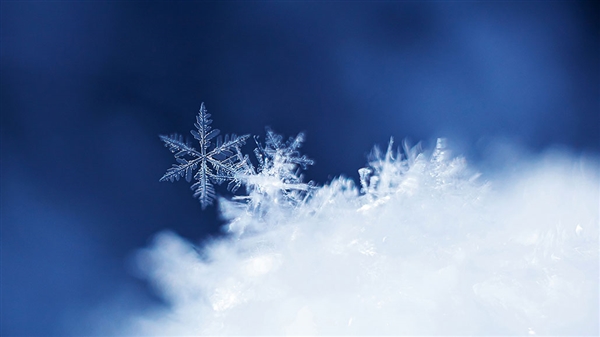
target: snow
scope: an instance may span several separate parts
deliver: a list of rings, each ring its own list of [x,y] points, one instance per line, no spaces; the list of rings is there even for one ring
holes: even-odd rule
[[[138,266],[169,306],[130,313],[124,325],[109,334],[143,335],[467,335],[599,335],[599,172],[598,161],[565,153],[548,153],[494,173],[493,178],[469,168],[465,159],[452,156],[441,141],[431,155],[407,148],[403,157],[389,150],[374,156],[368,169],[360,171],[362,189],[347,178],[341,177],[322,187],[315,187],[311,197],[294,207],[278,204],[276,199],[262,199],[263,212],[244,207],[244,201],[220,200],[222,215],[229,220],[230,236],[196,247],[187,240],[167,231],[159,233],[152,244],[139,252]]]

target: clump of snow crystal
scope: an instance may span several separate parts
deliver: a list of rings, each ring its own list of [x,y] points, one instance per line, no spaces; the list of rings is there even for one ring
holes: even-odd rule
[[[304,185],[293,172],[303,160],[285,161],[289,189],[262,189],[261,182],[273,183],[282,173],[267,169],[250,178],[254,184],[248,194],[250,199],[219,200],[222,215],[228,222],[229,236],[198,247],[170,232],[159,233],[151,246],[139,252],[139,266],[169,306],[133,314],[120,333],[140,335],[448,335],[561,335],[598,335],[598,266],[599,180],[597,162],[564,155],[549,155],[516,168],[510,173],[488,182],[469,169],[464,159],[450,154],[443,140],[439,140],[434,150],[429,153],[405,146],[404,152],[395,152],[391,142],[386,152],[375,151],[368,166],[359,171],[360,183],[357,187],[352,179],[341,177],[322,187]],[[275,138],[260,153],[275,156],[289,150],[299,159],[293,138],[287,143]]]

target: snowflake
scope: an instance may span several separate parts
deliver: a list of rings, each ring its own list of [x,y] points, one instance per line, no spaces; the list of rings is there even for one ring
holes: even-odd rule
[[[261,231],[270,224],[279,223],[290,216],[290,210],[294,216],[301,216],[295,210],[301,211],[307,209],[303,207],[317,189],[313,182],[304,183],[301,171],[313,164],[312,160],[300,154],[299,150],[304,140],[304,134],[301,133],[284,141],[282,136],[267,128],[266,133],[266,139],[263,145],[257,136],[255,137],[256,147],[254,151],[258,165],[255,167],[246,156],[238,155],[238,161],[240,168],[236,177],[245,187],[247,194],[243,196],[235,196],[230,200],[220,199],[220,211],[223,218],[230,221],[228,231],[235,234],[239,237],[248,231],[253,232]]]
[[[192,130],[191,133],[201,146],[199,151],[192,147],[181,135],[175,134],[168,136],[160,136],[160,138],[174,155],[178,164],[173,164],[162,177],[160,181],[173,181],[183,177],[190,183],[193,177],[196,181],[191,187],[194,192],[194,197],[198,198],[203,209],[212,204],[216,196],[214,185],[229,181],[231,189],[235,190],[241,183],[238,178],[239,172],[247,167],[247,160],[241,155],[240,148],[245,142],[249,135],[238,136],[234,134],[225,136],[223,140],[219,135],[219,129],[212,129],[210,125],[212,122],[203,102],[194,125],[197,130]],[[216,137],[216,145],[212,147],[212,140]],[[197,169],[196,174],[192,173]]]
[[[275,133],[267,127],[265,146],[261,145],[259,139],[255,136],[256,147],[254,151],[258,164],[257,170],[247,161],[247,168],[239,177],[247,187],[251,201],[256,204],[260,202],[261,197],[267,197],[277,204],[283,202],[296,205],[307,197],[313,183],[304,183],[300,171],[315,162],[304,155],[300,155],[299,149],[304,141],[304,134],[302,133],[284,142],[282,136]]]

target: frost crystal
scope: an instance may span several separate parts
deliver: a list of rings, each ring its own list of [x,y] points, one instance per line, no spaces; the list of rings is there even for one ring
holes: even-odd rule
[[[244,166],[244,162],[240,158],[240,148],[245,142],[249,135],[238,136],[234,135],[225,135],[224,139],[218,136],[220,130],[210,128],[212,122],[203,102],[195,123],[196,130],[190,131],[195,139],[199,141],[200,151],[191,146],[181,135],[175,134],[168,136],[160,136],[161,140],[165,142],[165,146],[174,154],[178,164],[173,164],[159,181],[173,181],[183,177],[190,183],[193,176],[196,181],[191,187],[194,192],[194,197],[198,197],[203,209],[212,204],[216,196],[214,184],[220,184],[225,181],[229,181],[231,186],[240,186],[236,175]],[[216,143],[213,148],[211,140],[216,137]],[[197,168],[197,173],[193,173]]]
[[[428,186],[434,190],[448,191],[452,189],[460,188],[465,184],[470,183],[480,175],[467,169],[466,163],[463,157],[452,158],[450,152],[446,147],[446,141],[443,137],[436,140],[436,146],[432,154],[428,156],[423,153],[419,144],[411,148],[405,141],[403,145],[403,153],[399,150],[393,151],[393,139],[390,139],[387,150],[384,155],[379,148],[375,147],[371,156],[369,167],[359,169],[359,174],[361,186],[361,190],[370,201],[378,200],[399,193],[411,194],[419,184]]]
[[[276,223],[291,210],[293,212],[305,210],[303,206],[312,195],[315,187],[312,182],[305,183],[301,174],[302,170],[313,164],[312,160],[300,154],[299,150],[304,140],[304,134],[300,133],[284,142],[282,137],[267,127],[265,145],[261,144],[259,138],[255,137],[256,147],[254,151],[258,166],[254,166],[247,157],[243,157],[239,153],[240,161],[245,164],[236,177],[246,187],[247,195],[234,197],[232,201],[224,200],[220,203],[221,213],[225,218],[230,220],[229,230],[240,235],[247,230],[248,224],[253,223],[251,230],[258,230],[257,223],[263,224]]]
[[[260,203],[260,200],[256,200],[258,195],[267,197],[277,204],[278,203],[287,202],[295,205],[301,202],[308,196],[307,192],[310,190],[311,184],[304,183],[300,170],[315,163],[304,155],[301,156],[298,150],[304,140],[304,134],[300,133],[295,138],[291,138],[286,142],[283,141],[283,137],[274,133],[272,130],[267,128],[266,133],[266,141],[264,147],[256,136],[255,139],[257,146],[254,151],[258,164],[257,171],[250,164],[249,168],[240,178],[246,185],[246,186],[251,197],[254,193],[253,203]]]

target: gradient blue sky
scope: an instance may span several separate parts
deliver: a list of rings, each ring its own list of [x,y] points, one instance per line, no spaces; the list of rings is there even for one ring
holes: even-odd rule
[[[128,262],[133,252],[161,229],[170,229],[194,241],[219,233],[215,209],[202,212],[187,184],[157,182],[174,160],[157,135],[176,132],[188,135],[201,102],[205,103],[222,133],[263,134],[265,125],[290,137],[303,130],[308,137],[303,151],[317,162],[306,175],[320,184],[340,174],[356,178],[373,144],[385,144],[390,136],[431,144],[436,137],[445,136],[476,165],[486,166],[486,155],[500,139],[516,144],[525,152],[534,153],[556,146],[596,155],[600,150],[600,75],[598,7],[595,2],[324,2],[130,2],[2,1],[1,6],[1,114],[2,336],[61,335],[74,331],[85,331],[85,315],[118,293],[128,300],[123,305],[137,306],[155,300],[145,283],[135,278]]]

